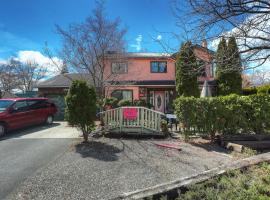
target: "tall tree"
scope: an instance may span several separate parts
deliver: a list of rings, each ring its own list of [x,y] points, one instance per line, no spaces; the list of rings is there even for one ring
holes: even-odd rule
[[[228,73],[230,73],[231,81],[231,93],[240,94],[242,93],[242,66],[241,59],[235,37],[230,37],[228,43],[227,60],[228,58],[228,69],[229,67]]]
[[[89,74],[89,78],[92,81],[97,93],[98,99],[103,99],[105,95],[104,91],[109,81],[112,81],[114,74],[106,74],[105,70],[108,58],[108,52],[110,52],[110,59],[121,60],[125,51],[125,42],[124,38],[126,31],[125,29],[121,28],[121,23],[119,19],[113,20],[108,19],[105,12],[104,1],[97,1],[97,6],[93,11],[91,16],[88,17],[83,23],[70,25],[67,30],[62,29],[61,27],[57,26],[57,30],[59,34],[63,39],[62,58],[65,62],[74,68],[73,71],[82,72]]]
[[[242,68],[240,54],[239,56],[238,48],[236,43],[235,38],[231,37],[227,45],[225,38],[222,38],[218,46],[217,52],[216,55],[216,60],[217,66],[216,75],[218,82],[218,94],[221,95],[228,95],[233,93],[236,94],[241,94],[242,88],[242,83],[241,72]]]
[[[18,79],[19,83],[18,88],[24,92],[31,91],[32,91],[39,81],[45,77],[46,77],[47,71],[47,69],[46,68],[41,66],[34,60],[27,60],[25,63],[19,62],[15,70],[16,72],[16,76]]]
[[[75,126],[79,128],[82,132],[83,133],[84,141],[87,142],[89,133],[93,130],[95,126],[94,122],[96,115],[96,95],[95,90],[93,87],[89,87],[85,81],[76,80],[74,81],[73,81],[71,86],[65,99],[66,101],[66,109],[65,116],[67,120],[70,124]]]
[[[218,81],[218,94],[221,95],[226,95],[228,90],[229,92],[230,90],[231,89],[227,88],[227,81],[229,77],[227,77],[227,72],[226,74],[227,66],[227,54],[226,56],[227,48],[227,43],[224,37],[222,37],[218,45],[218,46],[215,59],[216,65],[216,77]]]
[[[179,96],[190,96],[199,97],[199,90],[197,77],[198,75],[198,67],[196,58],[194,53],[193,50],[191,42],[185,42],[187,43],[183,44],[177,56],[176,63],[176,90]]]
[[[10,58],[6,63],[2,63],[0,66],[0,80],[1,90],[3,90],[5,92],[10,92],[14,89],[18,89],[19,84],[20,85],[16,71],[16,69],[20,64],[20,62],[19,62],[13,58]]]

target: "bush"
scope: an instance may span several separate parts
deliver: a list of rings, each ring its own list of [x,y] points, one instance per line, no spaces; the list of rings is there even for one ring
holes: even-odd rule
[[[138,106],[147,107],[147,104],[145,100],[134,100],[133,104],[134,106]]]
[[[169,132],[168,129],[168,125],[166,120],[164,119],[162,119],[160,125],[161,131],[165,134],[167,134]]]
[[[88,139],[88,135],[94,128],[94,121],[96,114],[96,95],[95,91],[93,87],[88,87],[86,82],[84,81],[74,80],[76,81],[73,81],[71,86],[65,99],[66,103],[66,118],[70,124],[77,127],[82,131],[84,138],[85,141],[89,140]]]
[[[250,87],[246,88],[243,88],[242,91],[243,95],[247,96],[248,95],[252,95],[257,94],[257,88],[255,87]]]
[[[175,100],[175,112],[183,126],[184,132],[197,132],[207,134],[213,139],[214,139],[216,133],[225,134],[240,134],[252,131],[258,134],[262,133],[270,128],[270,95],[257,95],[245,96],[231,95],[229,96],[202,98],[186,97],[180,97]]]
[[[245,88],[241,91],[243,91],[243,95],[247,95],[260,94],[266,94],[270,95],[270,85],[261,85],[263,86],[253,87]]]
[[[123,100],[125,99],[121,100],[118,102],[118,105],[119,107],[124,106],[132,106],[133,105],[131,100]]]
[[[265,85],[257,87],[257,93],[260,94],[268,94],[269,96],[270,92],[270,85]]]
[[[110,97],[108,98],[104,98],[103,103],[104,107],[107,107],[108,106],[112,108],[116,108],[118,103],[118,99],[114,97]]]

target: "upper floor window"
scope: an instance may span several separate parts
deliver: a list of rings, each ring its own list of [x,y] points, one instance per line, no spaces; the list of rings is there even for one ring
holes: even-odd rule
[[[202,60],[197,60],[197,64],[199,71],[199,76],[206,77],[207,76],[206,69],[206,63]]]
[[[123,74],[128,72],[128,64],[126,63],[112,63],[112,73],[115,74]]]
[[[151,73],[167,73],[167,62],[165,61],[152,61],[151,64]]]
[[[210,72],[211,70],[211,75],[210,73],[211,77],[215,77],[216,69],[216,61],[214,60],[213,59],[212,64]]]

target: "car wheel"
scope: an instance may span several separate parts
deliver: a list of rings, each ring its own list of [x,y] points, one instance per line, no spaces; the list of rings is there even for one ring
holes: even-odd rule
[[[47,117],[46,122],[47,125],[51,125],[53,122],[53,115],[52,117],[51,115]]]
[[[3,137],[4,136],[6,132],[6,128],[4,124],[0,124],[0,137]]]

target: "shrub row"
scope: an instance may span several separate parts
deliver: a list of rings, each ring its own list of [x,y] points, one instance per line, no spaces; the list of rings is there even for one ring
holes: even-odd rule
[[[270,129],[270,95],[255,95],[245,96],[231,95],[229,96],[202,98],[186,97],[180,97],[175,100],[175,111],[181,123],[182,123],[184,132],[193,133],[199,132],[209,134],[213,140],[216,133],[223,134],[234,134],[247,133],[251,131],[260,134]]]
[[[270,92],[270,85],[262,85],[264,86],[252,87],[244,88],[243,91],[243,95],[247,95],[260,94],[268,94],[269,96]]]

